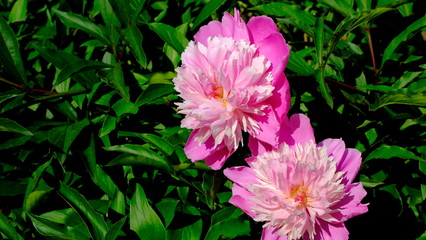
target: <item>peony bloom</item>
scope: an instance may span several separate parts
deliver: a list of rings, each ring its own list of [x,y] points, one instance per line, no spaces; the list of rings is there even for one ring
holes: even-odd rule
[[[344,142],[339,139],[327,139],[318,144],[315,143],[313,132],[309,119],[305,115],[298,114],[292,116],[284,130],[287,137],[279,147],[271,151],[256,149],[259,155],[246,159],[250,167],[236,167],[225,169],[224,174],[235,183],[232,189],[233,195],[230,202],[244,211],[256,221],[265,222],[263,228],[262,239],[278,239],[282,240],[305,239],[348,239],[348,232],[344,224],[346,220],[357,215],[367,212],[367,205],[359,202],[367,195],[362,185],[353,181],[360,167],[361,161],[361,153],[355,149],[346,148]]]
[[[265,142],[273,146],[278,146],[278,133],[282,119],[286,114],[289,108],[290,98],[288,82],[283,72],[289,56],[289,48],[272,19],[265,16],[253,17],[247,24],[239,17],[239,12],[235,9],[235,16],[225,13],[221,22],[213,21],[198,31],[181,56],[182,66],[176,69],[177,75],[173,80],[176,90],[184,102],[177,103],[178,113],[186,115],[182,121],[181,126],[190,129],[194,129],[189,138],[185,150],[187,156],[193,161],[204,160],[212,169],[220,169],[226,160],[238,147],[243,141],[243,131],[249,133],[254,139]]]

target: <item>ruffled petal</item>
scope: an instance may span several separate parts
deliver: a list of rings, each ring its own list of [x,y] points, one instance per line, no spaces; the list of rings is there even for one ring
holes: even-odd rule
[[[275,229],[271,227],[264,227],[262,231],[262,233],[261,240],[286,240],[289,238],[286,236],[281,236],[275,233]]]
[[[259,125],[259,133],[256,134],[256,133],[249,131],[249,134],[254,137],[260,140],[269,144],[274,147],[278,147],[278,136],[280,127],[280,122],[278,121],[274,112],[270,106],[268,106],[264,111],[266,114],[263,116],[258,116],[254,115],[253,118]]]
[[[290,119],[286,121],[283,119],[282,127],[280,131],[280,142],[284,142],[291,146],[295,145],[297,143],[303,145],[311,142],[315,142],[315,138],[313,129],[310,123],[310,119],[306,115],[300,114],[293,114]]]
[[[349,233],[344,224],[343,223],[333,224],[320,220],[319,219],[316,225],[316,233],[314,239],[317,240],[347,240],[349,237]]]
[[[255,138],[251,136],[249,136],[248,145],[251,152],[252,156],[257,156],[262,154],[273,149],[272,146]],[[247,163],[247,158],[246,161]]]
[[[223,143],[221,145],[225,147],[222,148],[213,150],[210,155],[204,158],[205,161],[207,165],[211,167],[214,170],[218,170],[222,168],[225,162],[231,154],[235,151],[234,149],[230,150],[228,150]],[[220,146],[219,144],[216,148]]]
[[[251,217],[254,218],[258,215],[250,209],[255,206],[255,203],[247,199],[253,198],[254,196],[253,194],[243,187],[237,184],[234,184],[232,190],[232,196],[229,202],[235,206],[241,209],[247,214]]]

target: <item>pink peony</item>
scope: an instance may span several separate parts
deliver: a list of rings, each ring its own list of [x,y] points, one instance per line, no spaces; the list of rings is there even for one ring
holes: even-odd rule
[[[305,239],[348,239],[348,232],[344,224],[347,219],[358,215],[367,212],[367,205],[359,202],[365,197],[366,192],[360,183],[352,183],[360,167],[361,161],[361,155],[358,150],[345,147],[345,143],[339,139],[327,139],[318,144],[315,143],[313,132],[309,119],[304,115],[298,114],[292,116],[284,128],[286,135],[282,143],[278,148],[271,151],[266,151],[261,148],[255,149],[259,155],[247,159],[248,167],[235,167],[224,170],[225,175],[235,183],[232,189],[233,195],[230,202],[244,211],[256,221],[265,222],[261,239],[278,239],[282,240]]]
[[[180,126],[190,129],[194,129],[189,138],[185,149],[186,155],[193,161],[204,160],[212,169],[220,169],[226,160],[238,147],[243,142],[242,131],[248,132],[254,139],[263,141],[273,146],[278,146],[278,133],[282,119],[286,114],[289,108],[290,98],[288,82],[283,72],[289,56],[289,48],[272,19],[266,16],[252,17],[247,25],[239,16],[239,12],[235,10],[235,17],[226,12],[221,21],[212,21],[198,31],[181,56],[182,66],[176,69],[177,75],[173,80],[176,90],[184,102],[177,103],[178,113],[186,114]]]

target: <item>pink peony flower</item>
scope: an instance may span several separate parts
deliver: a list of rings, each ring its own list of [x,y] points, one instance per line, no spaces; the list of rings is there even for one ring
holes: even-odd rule
[[[344,224],[346,220],[357,215],[367,212],[367,205],[359,202],[365,197],[366,192],[360,183],[352,183],[361,165],[361,155],[358,150],[345,147],[345,143],[339,139],[327,139],[318,144],[315,143],[313,132],[309,119],[304,115],[298,114],[292,116],[284,129],[287,136],[279,147],[270,151],[266,151],[261,148],[255,149],[259,155],[246,159],[250,167],[235,167],[224,170],[225,175],[235,183],[232,189],[233,195],[230,202],[244,211],[256,221],[265,222],[261,239],[278,239],[282,240],[305,239],[348,239],[348,232]]]
[[[184,101],[178,104],[178,113],[186,114],[180,126],[190,129],[194,129],[189,138],[185,150],[188,157],[193,161],[204,160],[212,169],[220,169],[226,160],[238,147],[243,141],[242,132],[248,132],[255,140],[263,141],[273,146],[278,146],[278,133],[282,119],[286,114],[289,108],[290,98],[288,82],[283,72],[289,56],[289,48],[272,19],[266,16],[254,17],[247,24],[239,17],[239,12],[235,9],[235,17],[226,12],[221,21],[212,21],[198,31],[181,56],[182,66],[176,69],[177,75],[173,80],[176,90]]]

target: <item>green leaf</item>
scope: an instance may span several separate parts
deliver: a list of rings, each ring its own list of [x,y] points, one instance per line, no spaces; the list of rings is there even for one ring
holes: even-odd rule
[[[99,137],[102,137],[109,134],[111,131],[115,130],[116,126],[117,118],[113,116],[109,115],[107,115],[106,118],[105,118],[99,133]]]
[[[25,185],[19,183],[14,181],[4,180],[0,180],[0,196],[13,196],[20,195],[25,193]]]
[[[118,236],[120,233],[122,228],[126,222],[127,220],[127,216],[124,217],[115,223],[111,226],[106,234],[105,239],[106,240],[115,240]]]
[[[0,49],[3,49],[0,52],[0,63],[2,63],[5,70],[9,74],[15,78],[14,80],[21,81],[26,85],[28,85],[26,75],[22,58],[20,52],[19,44],[16,37],[14,33],[3,17],[0,17]]]
[[[17,240],[23,240],[23,237],[19,235],[17,231],[15,229],[9,222],[7,217],[1,212],[0,213],[0,232],[5,235],[10,239]]]
[[[318,18],[317,19],[314,28],[314,41],[315,45],[316,53],[317,66],[321,69],[322,69],[326,66],[324,65],[323,67],[323,63],[324,39],[324,17],[322,16]]]
[[[404,94],[385,94],[387,95],[380,96],[377,100],[371,107],[371,111],[375,111],[380,108],[384,107],[388,105],[397,104],[426,107],[426,95],[422,94],[414,94],[410,95]]]
[[[96,212],[93,208],[82,195],[75,190],[61,182],[59,187],[58,193],[73,209],[77,211],[85,224],[89,230],[92,237],[96,240],[104,239],[105,236],[108,229],[106,222],[104,220],[102,215]]]
[[[10,119],[6,118],[0,118],[0,133],[1,131],[6,132],[12,132],[21,134],[27,136],[32,136],[33,134],[28,130],[14,121]]]
[[[131,24],[133,25],[130,25],[125,29],[121,32],[121,35],[124,40],[128,45],[135,57],[138,62],[143,68],[147,68],[147,58],[142,46],[143,37],[136,24]]]
[[[123,99],[119,99],[112,107],[118,117],[122,116],[124,114],[136,114],[138,111],[138,107],[134,104],[131,102],[127,102]]]
[[[188,39],[173,27],[169,25],[162,23],[149,23],[148,25],[151,30],[158,34],[159,37],[172,47],[180,54],[184,51],[189,42]]]
[[[83,239],[89,239],[89,237],[85,235],[85,234],[78,231],[76,231],[71,227],[69,225],[56,222],[42,216],[38,216],[30,213],[26,213],[30,218],[34,226],[40,234],[41,234],[48,237],[53,237],[61,239],[73,239],[78,240]]]
[[[48,141],[55,146],[62,150],[66,153],[71,145],[80,133],[85,127],[89,125],[90,121],[86,118],[85,119],[79,122],[72,124],[64,126],[56,127],[49,131],[48,136]]]
[[[339,42],[343,36],[357,28],[362,25],[389,11],[394,10],[393,8],[382,7],[371,10],[354,12],[347,16],[336,28],[333,33],[329,42],[328,41],[327,55],[326,60],[331,55],[334,49]]]
[[[99,4],[99,8],[104,22],[107,27],[107,30],[111,28],[118,27],[120,27],[120,22],[114,12],[114,10],[111,5],[109,0],[99,0],[94,2]]]
[[[239,236],[245,236],[243,235],[249,236],[250,230],[250,225],[249,221],[246,220],[244,221],[238,218],[233,218],[229,219],[225,219],[211,226],[206,235],[205,240],[214,240],[221,239],[221,237],[226,238],[233,238]]]
[[[332,108],[333,108],[334,102],[333,104],[333,99],[331,95],[331,92],[328,86],[325,81],[323,69],[317,69],[316,71],[315,69],[314,75],[319,85],[319,90],[321,94],[326,101],[328,105]]]
[[[12,23],[18,22],[25,21],[27,16],[27,0],[17,0],[14,4],[11,11],[10,10],[9,18],[9,22]]]
[[[219,7],[227,0],[211,0],[205,5],[201,11],[197,16],[191,28],[193,30],[197,28],[201,23],[209,17],[215,12],[219,9]]]
[[[113,66],[100,62],[96,61],[91,61],[81,60],[83,61],[78,61],[73,64],[69,64],[62,69],[58,76],[55,80],[53,84],[55,86],[61,83],[72,76],[86,71],[102,69],[107,68],[112,68]]]
[[[321,2],[329,6],[335,10],[339,12],[344,16],[350,15],[354,10],[352,9],[352,5],[349,5],[347,1],[343,0],[322,0],[319,2]]]
[[[309,76],[313,75],[314,71],[314,68],[307,63],[307,61],[296,52],[291,51],[289,60],[286,68],[298,74],[299,75],[305,76]]]
[[[82,16],[77,14],[64,12],[56,9],[52,9],[62,22],[62,23],[68,27],[72,28],[76,28],[81,30],[96,38],[102,42],[107,45],[111,44],[110,40],[105,36],[105,33],[103,29],[102,29],[97,25],[86,18]]]
[[[149,204],[143,189],[139,184],[136,184],[136,190],[130,202],[130,229],[136,232],[140,239],[166,239],[166,232],[165,228],[160,219],[156,213]]]
[[[381,64],[381,68],[384,66],[385,62],[389,60],[394,53],[402,43],[407,41],[411,38],[419,31],[426,26],[426,16],[424,16],[411,24],[407,27],[393,39],[392,40],[389,44],[384,51]]]
[[[155,205],[163,217],[165,221],[165,227],[168,227],[172,221],[174,217],[176,212],[176,208],[179,203],[179,201],[180,200],[174,199],[165,198],[160,202]]]
[[[125,85],[124,77],[121,65],[121,63],[116,63],[114,67],[107,77],[108,80],[118,92],[123,99],[127,101],[130,101],[130,95],[128,86]]]
[[[173,85],[167,84],[150,84],[138,98],[135,104],[138,108],[139,107],[143,105],[148,104],[153,101],[159,98],[170,94],[174,92],[175,92],[174,87]]]
[[[128,154],[122,154],[117,157],[107,164],[107,166],[124,165],[139,165],[150,166],[162,169],[168,172],[174,172],[167,160],[150,149],[140,145],[126,144],[124,145],[117,145],[109,147],[104,148],[105,150],[110,151],[115,151],[127,153]]]
[[[60,69],[71,69],[73,65],[77,65],[81,66],[85,64],[85,60],[82,59],[74,55],[61,50],[52,49],[44,47],[38,44],[34,44],[32,45],[43,58],[50,63],[51,63]],[[71,76],[73,80],[74,80],[82,86],[89,89],[97,82],[99,81],[95,73],[90,71],[81,72]]]
[[[166,155],[169,156],[173,153],[174,149],[174,146],[170,144],[171,143],[161,137],[158,136],[153,134],[138,134],[138,137],[142,138],[145,142],[152,144],[155,148],[161,151]]]
[[[375,159],[389,159],[393,158],[408,159],[421,161],[425,161],[422,158],[417,156],[412,152],[406,149],[399,146],[384,144],[372,151],[365,159],[363,163],[363,164],[370,160]]]
[[[267,15],[271,15],[281,17],[286,17],[305,26],[313,26],[316,20],[315,16],[306,11],[301,9],[300,5],[287,4],[282,2],[271,2],[271,3],[260,5],[250,8],[250,10],[256,10],[261,12]]]
[[[133,0],[122,2],[124,1],[116,0],[108,0],[111,5],[113,10],[123,26],[128,26],[132,25],[135,21],[137,17],[143,9],[145,5],[146,0]]]

